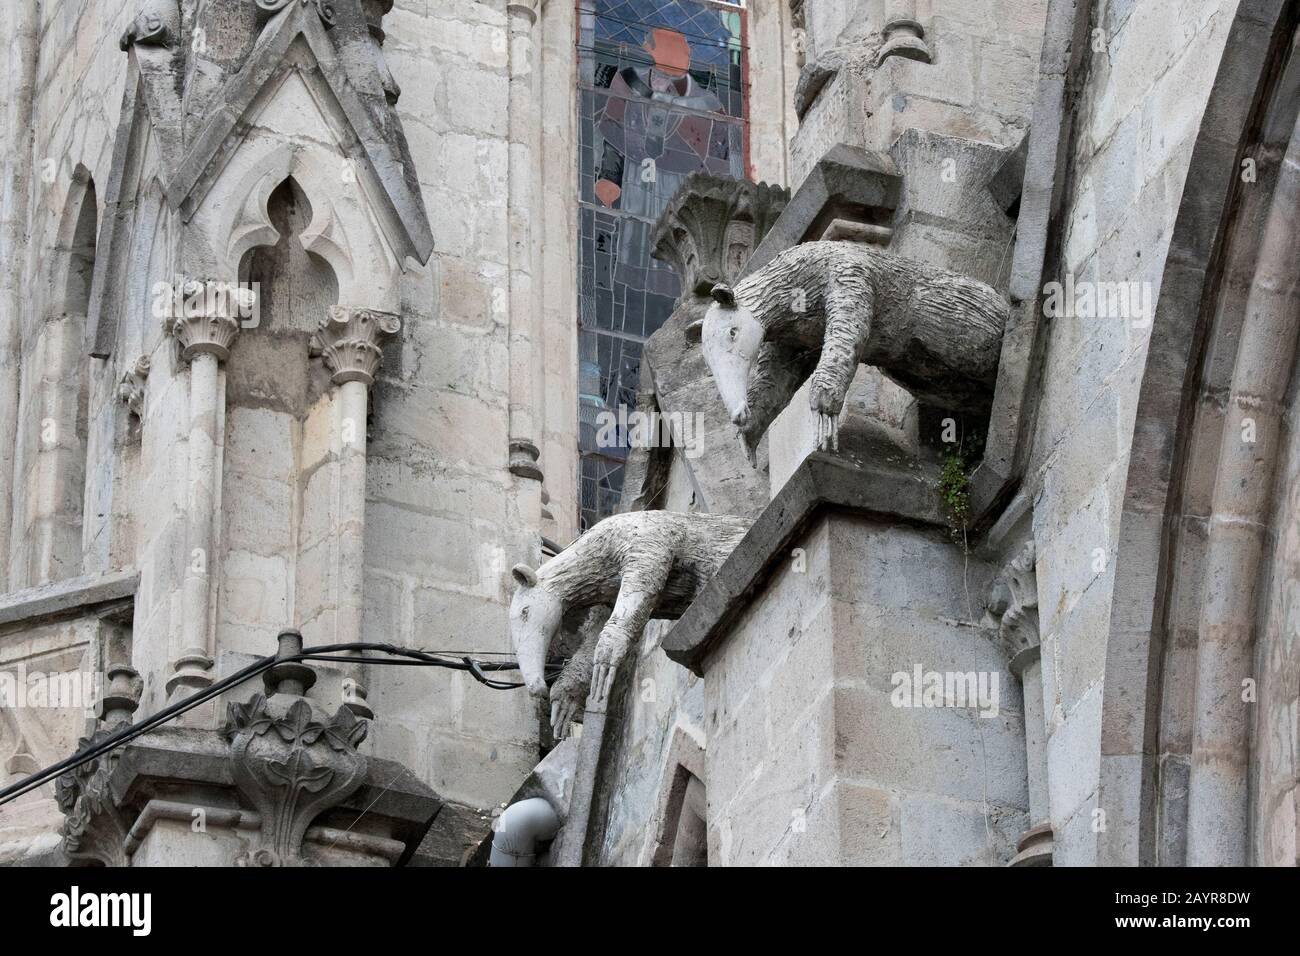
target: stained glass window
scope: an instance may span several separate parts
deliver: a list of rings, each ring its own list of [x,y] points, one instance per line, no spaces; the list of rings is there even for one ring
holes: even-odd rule
[[[651,257],[650,240],[655,221],[686,175],[700,170],[743,179],[747,164],[747,57],[745,12],[741,4],[701,0],[578,0],[579,126],[579,408],[580,504],[583,529],[616,510],[620,502],[627,449],[624,435],[600,427],[607,414],[617,420],[620,406],[634,410],[643,341],[668,319],[679,290],[672,268]]]

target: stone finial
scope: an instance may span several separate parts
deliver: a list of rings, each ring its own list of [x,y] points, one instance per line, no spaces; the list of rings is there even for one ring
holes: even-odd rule
[[[337,20],[333,4],[330,0],[251,0],[262,19],[268,19],[296,2],[304,6],[313,5],[318,15],[327,28],[334,26]]]
[[[367,734],[368,724],[343,705],[331,717],[303,695],[315,680],[314,671],[305,663],[288,661],[271,668],[265,678],[270,696],[258,693],[246,703],[231,702],[224,732],[230,744],[235,783],[260,814],[260,835],[236,861],[239,866],[303,866],[302,845],[307,829],[321,813],[343,801],[361,785],[368,768],[368,760],[356,750]],[[279,634],[279,657],[291,656],[302,650],[302,636],[294,630]]]
[[[190,361],[199,354],[214,354],[219,362],[227,359],[234,339],[240,328],[240,316],[251,304],[252,290],[242,289],[237,284],[214,280],[189,279],[183,282],[177,304],[165,324],[166,330],[177,339],[182,348],[182,359]]]
[[[789,190],[779,186],[696,173],[687,177],[660,217],[653,234],[654,256],[672,264],[681,281],[683,297],[708,294],[718,282],[734,282],[740,275],[750,256],[784,209],[789,199]]]
[[[394,106],[400,97],[401,89],[388,66],[382,48],[387,35],[382,26],[383,17],[391,11],[395,0],[362,0],[362,8],[369,34],[373,43],[376,68],[387,102]]]
[[[173,46],[180,37],[180,12],[176,0],[147,0],[140,12],[119,40],[119,48],[125,52],[135,45]]]
[[[144,399],[147,379],[150,367],[150,357],[142,354],[130,370],[125,373],[119,381],[118,390],[119,400],[126,404],[129,414],[138,420],[143,418]]]
[[[350,308],[336,305],[330,307],[311,340],[310,354],[321,356],[332,374],[332,383],[339,384],[350,381],[359,381],[371,386],[382,359],[382,342],[400,330],[400,318],[395,314],[378,310]]]
[[[988,609],[998,623],[998,641],[1008,658],[1011,671],[1018,676],[1022,675],[1026,667],[1039,657],[1040,649],[1039,616],[1035,564],[1035,544],[1031,539],[1010,563],[995,582]]]
[[[124,845],[129,829],[128,821],[113,799],[108,783],[123,752],[119,746],[71,770],[57,778],[55,785],[55,801],[65,817],[60,830],[63,851],[71,860],[94,861],[106,867],[121,867],[129,865]],[[93,734],[78,741],[78,752],[100,743],[117,731],[102,725]]]

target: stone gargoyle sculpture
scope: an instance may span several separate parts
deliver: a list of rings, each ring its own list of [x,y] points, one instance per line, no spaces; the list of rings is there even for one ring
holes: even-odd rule
[[[682,615],[752,525],[749,519],[722,515],[682,513],[656,510],[620,513],[600,521],[559,554],[535,570],[521,564],[511,569],[516,585],[509,613],[510,636],[524,681],[535,698],[548,696],[544,667],[566,614],[585,608],[595,609],[580,629],[582,642],[551,690],[551,724],[557,738],[562,737],[587,700],[602,706],[607,702],[619,664],[651,618],[676,619]]]
[[[810,406],[818,418],[818,448],[838,450],[839,415],[859,363],[874,366],[922,400],[949,410],[986,411],[991,403],[1009,305],[995,289],[976,280],[849,241],[814,241],[791,247],[734,286],[715,285],[706,316],[685,328],[688,339],[702,342],[704,356],[732,422],[736,425],[753,465],[757,446],[770,424],[811,374]]]

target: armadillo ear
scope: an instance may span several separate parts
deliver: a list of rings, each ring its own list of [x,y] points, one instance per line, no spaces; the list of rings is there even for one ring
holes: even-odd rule
[[[522,586],[527,587],[534,587],[537,583],[537,576],[535,571],[523,563],[515,565],[512,569],[512,574],[516,582]]]
[[[694,343],[698,343],[702,340],[703,320],[695,320],[688,325],[684,330],[684,334],[687,341]]]
[[[734,293],[730,286],[723,283],[718,283],[712,289],[711,294],[714,300],[725,307],[735,307],[736,302]]]

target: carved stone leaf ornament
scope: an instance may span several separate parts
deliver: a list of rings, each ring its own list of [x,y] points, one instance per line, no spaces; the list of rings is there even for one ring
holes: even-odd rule
[[[314,5],[321,20],[328,26],[333,26],[336,22],[336,15],[332,3],[327,0],[253,0],[254,5],[262,16],[268,18],[278,13],[295,2],[301,3],[303,6]]]
[[[356,309],[332,305],[320,322],[309,343],[309,354],[321,357],[332,374],[332,380],[336,385],[349,381],[361,381],[368,385],[372,384],[382,359],[382,342],[401,331],[400,317],[395,314],[371,309]]]
[[[120,758],[121,749],[114,749],[58,777],[55,784],[56,803],[65,816],[60,832],[63,838],[63,848],[71,859],[94,860],[106,866],[117,867],[129,865],[124,849],[128,828],[109,791],[109,781]],[[102,727],[78,741],[78,752],[95,745],[118,731],[120,727]]]
[[[119,46],[122,51],[128,51],[133,45],[150,46],[172,46],[179,38],[179,9],[175,0],[149,0],[120,38]]]
[[[247,704],[230,703],[226,731],[231,747],[237,785],[254,803],[262,819],[260,841],[235,861],[242,866],[308,865],[300,850],[306,830],[321,812],[345,799],[361,784],[368,762],[356,749],[368,732],[368,725],[343,706],[328,720],[319,719],[308,701],[299,697],[285,709],[278,699],[257,694]]]

